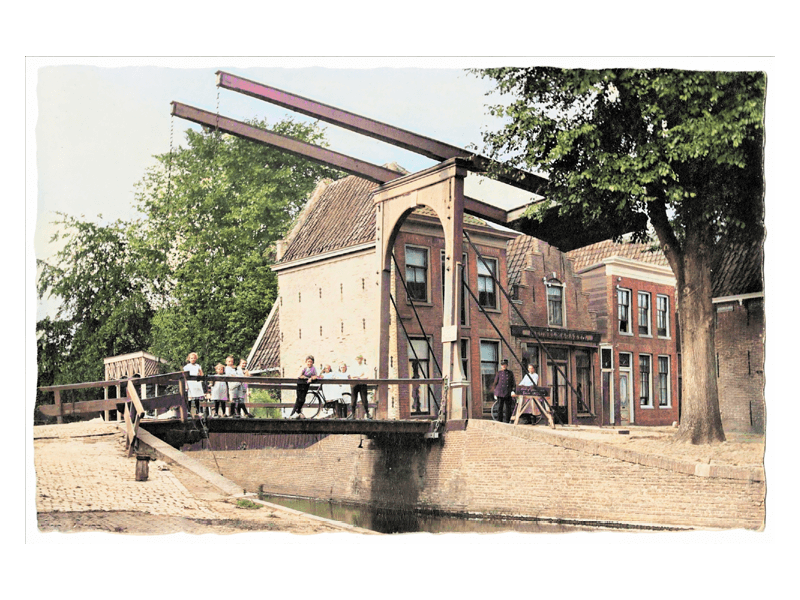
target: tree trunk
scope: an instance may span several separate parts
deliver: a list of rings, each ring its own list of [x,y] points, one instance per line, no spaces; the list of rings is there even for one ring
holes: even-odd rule
[[[717,384],[717,364],[715,346],[714,313],[712,298],[711,259],[711,245],[695,235],[688,234],[681,257],[682,273],[676,273],[678,281],[678,299],[682,377],[682,395],[681,416],[676,441],[703,444],[719,443],[725,440],[720,414]]]

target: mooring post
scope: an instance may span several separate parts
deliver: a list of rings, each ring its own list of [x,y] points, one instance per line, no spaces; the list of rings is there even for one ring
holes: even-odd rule
[[[137,463],[136,461],[135,480],[138,481],[147,481],[149,476],[149,462],[151,458],[148,454],[140,452],[136,454]]]

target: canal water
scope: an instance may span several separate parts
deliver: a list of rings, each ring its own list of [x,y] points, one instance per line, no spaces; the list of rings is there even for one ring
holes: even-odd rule
[[[580,531],[598,531],[606,528],[516,519],[494,519],[472,518],[434,514],[428,512],[403,510],[333,502],[293,497],[259,494],[261,500],[366,529],[382,533],[406,533],[417,532],[440,533],[497,533],[509,531],[531,533],[562,533]]]

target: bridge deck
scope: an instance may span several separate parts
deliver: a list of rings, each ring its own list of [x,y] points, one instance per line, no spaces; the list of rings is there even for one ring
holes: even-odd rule
[[[380,435],[406,435],[423,437],[434,430],[433,420],[380,420],[312,419],[258,419],[219,418],[205,420],[208,433],[280,433],[295,434],[299,433],[320,434],[359,434],[367,436]],[[195,429],[200,425],[189,420],[184,424],[178,419],[148,420],[144,419],[139,426],[159,438],[169,431]]]

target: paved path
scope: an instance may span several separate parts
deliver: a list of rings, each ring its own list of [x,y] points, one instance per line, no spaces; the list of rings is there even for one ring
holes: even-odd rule
[[[36,474],[36,506],[39,531],[79,532],[96,531],[132,534],[209,533],[220,534],[273,531],[307,534],[346,531],[362,533],[375,533],[250,498],[249,509],[238,505],[243,496],[239,487],[158,440],[153,440],[163,460],[150,461],[148,481],[135,481],[136,458],[127,456],[123,435],[116,423],[97,421],[34,427],[34,463]]]
[[[150,462],[148,481],[135,481],[136,458],[128,457],[124,445],[124,437],[115,424],[89,422],[72,424],[36,427],[34,433],[34,463],[37,475],[37,512],[94,511],[135,511],[158,515],[198,518],[214,517],[215,513],[191,494],[162,461]]]

